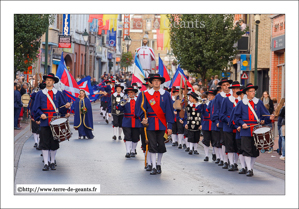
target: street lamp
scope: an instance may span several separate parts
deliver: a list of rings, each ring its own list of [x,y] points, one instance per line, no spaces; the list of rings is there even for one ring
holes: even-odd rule
[[[127,45],[127,53],[129,50],[129,46],[131,45],[131,41],[132,41],[130,37],[131,36],[126,36],[124,40],[126,45]]]
[[[82,35],[85,42],[85,61],[84,74],[86,77],[86,62],[87,48],[87,44],[89,36],[89,35],[86,30],[85,28],[85,31]]]
[[[257,83],[257,62],[258,58],[257,60],[258,52],[258,26],[260,23],[260,16],[262,15],[258,14],[254,14],[254,20],[256,24],[256,33],[255,48],[255,69],[254,76],[255,74],[254,84],[256,87]]]

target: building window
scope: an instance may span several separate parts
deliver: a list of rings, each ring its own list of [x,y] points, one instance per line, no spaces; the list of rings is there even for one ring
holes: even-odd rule
[[[283,22],[281,22],[280,25],[280,30],[283,30]]]
[[[51,14],[53,15],[49,15],[54,18],[54,20],[52,24],[50,26],[51,28],[55,28],[56,30],[57,26],[57,14]]]
[[[279,24],[275,24],[274,32],[277,32],[279,27]]]
[[[146,19],[146,30],[151,30],[151,19]]]

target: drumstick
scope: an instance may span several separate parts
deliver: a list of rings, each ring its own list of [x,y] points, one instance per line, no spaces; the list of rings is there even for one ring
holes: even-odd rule
[[[66,106],[66,104],[64,105],[58,108],[61,108],[65,106]],[[71,106],[72,104],[74,102],[71,102]]]
[[[261,124],[257,124],[248,126],[247,125],[248,129],[250,127],[256,126]]]

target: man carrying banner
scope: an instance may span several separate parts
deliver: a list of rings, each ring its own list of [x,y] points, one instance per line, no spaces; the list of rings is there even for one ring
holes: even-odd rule
[[[149,124],[147,129],[147,133],[149,146],[149,150],[151,157],[152,169],[150,174],[153,175],[159,174],[162,172],[161,167],[161,162],[163,154],[166,150],[164,139],[166,129],[168,135],[172,135],[172,125],[174,122],[174,111],[170,94],[166,91],[160,88],[160,85],[165,82],[165,78],[160,76],[159,74],[155,74],[149,78],[149,82],[153,83],[153,88],[147,91],[140,94],[137,100],[137,107],[141,107],[141,103],[143,108],[138,108],[135,114],[141,120],[143,125]],[[145,119],[145,113],[148,113],[148,118]],[[158,153],[158,158],[156,164],[156,153]]]

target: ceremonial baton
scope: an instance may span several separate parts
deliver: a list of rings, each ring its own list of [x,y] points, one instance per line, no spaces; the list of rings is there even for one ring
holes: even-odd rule
[[[146,149],[145,160],[145,166],[147,165],[147,161],[148,147],[148,139],[146,130],[148,125],[149,124],[143,124],[144,128],[145,136],[146,142],[145,140],[146,145]],[[144,104],[144,93],[142,90],[142,98],[141,109],[143,110],[144,114],[144,118],[147,119],[147,115],[146,111],[143,106]]]

